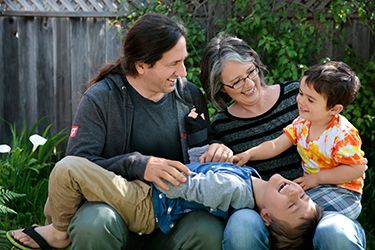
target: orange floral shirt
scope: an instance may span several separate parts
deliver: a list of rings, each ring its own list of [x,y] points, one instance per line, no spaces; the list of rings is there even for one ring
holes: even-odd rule
[[[336,115],[325,130],[320,137],[314,140],[307,140],[310,130],[311,122],[298,117],[282,131],[292,140],[293,144],[297,145],[298,151],[302,159],[302,163],[304,171],[304,175],[307,175],[334,168],[342,164],[355,165],[364,164],[364,153],[361,149],[361,145],[362,143],[357,130],[343,115]],[[338,184],[337,186],[362,194],[362,191],[364,183],[364,176],[348,183]]]

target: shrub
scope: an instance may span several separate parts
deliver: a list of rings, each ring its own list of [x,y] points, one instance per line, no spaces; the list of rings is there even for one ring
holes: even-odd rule
[[[56,147],[67,137],[64,130],[46,139],[51,124],[46,128],[41,136],[37,135],[33,135],[38,125],[43,119],[40,119],[31,130],[30,134],[26,134],[26,124],[24,123],[22,131],[19,134],[14,125],[9,124],[13,135],[10,148],[8,145],[9,152],[3,152],[0,156],[0,182],[4,190],[11,190],[0,193],[0,198],[5,197],[10,210],[6,209],[7,213],[0,213],[1,223],[1,229],[8,230],[12,228],[24,227],[36,223],[40,224],[44,223],[43,208],[48,195],[48,180],[49,174],[56,161],[60,159],[60,154],[56,151]]]

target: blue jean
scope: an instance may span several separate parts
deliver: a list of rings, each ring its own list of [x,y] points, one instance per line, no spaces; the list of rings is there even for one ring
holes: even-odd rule
[[[365,233],[360,224],[356,221],[354,221],[343,215],[336,212],[326,212],[326,213],[318,225],[313,241],[314,243],[314,249],[321,250],[331,250],[335,249],[346,250],[366,250],[366,242]],[[247,249],[266,250],[271,249],[271,245],[268,231],[262,219],[256,211],[248,209],[241,209],[233,212],[228,221],[224,232],[223,241],[223,250],[237,249],[235,250]]]

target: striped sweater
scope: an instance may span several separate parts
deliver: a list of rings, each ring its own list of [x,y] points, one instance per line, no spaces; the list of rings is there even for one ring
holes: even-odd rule
[[[267,140],[271,140],[279,136],[283,133],[283,128],[290,124],[299,114],[296,101],[296,97],[299,91],[299,82],[284,82],[280,84],[280,97],[272,108],[265,113],[259,116],[250,118],[239,118],[232,115],[226,110],[220,112],[212,118],[212,125],[215,135],[215,140],[220,140],[233,150],[234,154],[242,152]],[[301,159],[294,145],[286,151],[272,159],[259,161],[249,161],[247,165],[256,169],[264,180],[268,180],[273,174],[278,173],[288,179],[292,180],[303,175]]]

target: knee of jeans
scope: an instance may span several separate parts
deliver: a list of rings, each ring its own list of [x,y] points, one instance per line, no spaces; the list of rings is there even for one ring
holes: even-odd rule
[[[365,239],[364,232],[361,226],[356,222],[341,214],[334,212],[325,214],[320,222],[317,227],[314,238],[314,246],[319,247],[327,248],[329,246],[337,246],[337,249],[349,249],[353,245],[361,246],[365,245]],[[363,249],[361,248],[355,248],[358,249]]]
[[[262,219],[257,212],[249,209],[243,209],[235,211],[228,220],[224,233],[224,238],[223,245],[227,249],[246,249],[250,246],[252,246],[256,249],[261,249],[260,245],[261,246],[266,246],[270,245],[269,234],[267,229]]]
[[[266,226],[265,226],[264,222],[257,212],[254,211],[249,209],[243,209],[235,211],[228,220],[228,222],[225,230],[229,232],[228,233],[244,235],[248,235],[248,232],[255,232],[260,230],[261,229],[267,230]]]
[[[86,202],[78,211],[72,220],[68,229],[69,236],[74,238],[74,235],[79,235],[80,238],[83,235],[89,235],[91,239],[100,239],[106,234],[112,234],[117,231],[119,235],[123,234],[125,235],[127,231],[126,225],[119,214],[112,208],[106,204],[100,203]]]
[[[338,213],[326,213],[322,219],[319,223],[316,229],[315,236],[322,239],[327,238],[325,239],[330,239],[331,241],[345,233],[345,232],[348,228],[346,227],[350,224],[346,223],[351,221],[351,220],[345,216]]]

